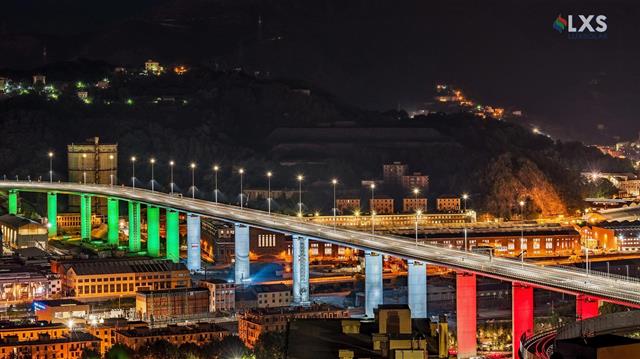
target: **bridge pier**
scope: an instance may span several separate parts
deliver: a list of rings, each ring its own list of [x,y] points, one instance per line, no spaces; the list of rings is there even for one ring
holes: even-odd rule
[[[141,249],[141,245],[140,222],[141,218],[140,211],[140,202],[129,201],[128,205],[129,219],[129,252],[139,252]]]
[[[192,271],[201,270],[201,265],[201,219],[199,215],[191,213],[187,215],[187,268]]]
[[[107,219],[108,231],[107,240],[109,245],[115,246],[119,246],[119,200],[115,198],[108,198],[107,203]]]
[[[426,264],[418,261],[408,260],[408,304],[411,311],[411,318],[427,318],[427,281]]]
[[[167,209],[166,214],[166,258],[174,262],[174,263],[178,263],[180,258],[179,233],[179,215],[177,211],[171,209]]]
[[[91,196],[83,193],[80,197],[80,231],[81,239],[91,239],[91,229],[92,225],[91,216],[92,218],[91,209]]]
[[[8,193],[8,210],[9,214],[17,215],[18,211],[18,191],[16,190],[9,190]]]
[[[47,205],[48,227],[48,236],[49,238],[57,236],[57,193],[53,192],[47,192]]]
[[[383,303],[383,270],[382,255],[371,251],[365,251],[365,315],[370,318],[374,317],[374,309]]]
[[[236,223],[234,232],[235,234],[235,285],[241,285],[250,280],[250,260],[249,256],[250,248],[250,242],[249,227],[245,225]]]
[[[309,242],[308,237],[300,236],[293,236],[292,251],[292,262],[293,271],[292,275],[293,289],[293,305],[309,305],[310,301],[309,284]]]
[[[456,309],[457,321],[456,325],[458,344],[458,358],[468,358],[477,356],[477,312],[476,289],[476,274],[467,272],[456,272]]]
[[[588,319],[599,315],[599,308],[600,302],[597,298],[584,295],[576,295],[576,316],[577,320],[581,320]]]
[[[531,335],[534,328],[534,306],[533,287],[523,283],[513,282],[512,287],[512,332],[513,354],[514,359],[519,358],[520,343],[521,337],[524,334]]]
[[[147,205],[147,251],[149,256],[154,257],[159,257],[160,243],[160,227],[159,208],[155,206]]]

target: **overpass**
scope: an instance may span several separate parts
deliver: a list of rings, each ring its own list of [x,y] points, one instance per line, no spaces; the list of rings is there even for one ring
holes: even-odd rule
[[[57,199],[58,194],[81,196],[81,237],[90,237],[91,197],[108,197],[108,243],[118,245],[118,210],[120,201],[128,203],[130,227],[129,234],[129,251],[141,252],[140,229],[141,204],[147,206],[148,237],[147,251],[150,256],[160,257],[159,228],[159,209],[165,210],[167,223],[166,258],[179,261],[178,212],[187,213],[187,267],[192,270],[200,270],[200,220],[202,216],[235,224],[235,248],[236,252],[235,277],[237,285],[250,281],[249,256],[249,227],[256,227],[291,235],[293,239],[293,303],[304,305],[309,302],[309,240],[323,241],[363,250],[365,254],[365,313],[371,317],[375,308],[382,303],[382,255],[390,255],[408,260],[408,302],[415,317],[427,317],[425,263],[453,268],[457,274],[457,312],[458,350],[461,358],[474,356],[476,352],[476,275],[484,276],[512,282],[514,354],[518,351],[519,337],[533,329],[533,287],[571,294],[577,296],[577,317],[581,319],[597,315],[599,301],[604,300],[633,307],[640,308],[640,282],[587,274],[582,271],[540,266],[505,258],[491,258],[485,255],[417,243],[406,237],[368,233],[312,223],[299,218],[217,203],[131,187],[87,184],[13,181],[0,181],[0,190],[8,190],[9,212],[18,213],[18,192],[38,192],[47,194],[50,235],[55,235]]]

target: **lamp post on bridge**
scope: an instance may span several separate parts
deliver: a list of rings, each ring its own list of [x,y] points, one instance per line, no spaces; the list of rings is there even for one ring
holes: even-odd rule
[[[370,187],[371,191],[371,200],[370,204],[371,220],[371,231],[372,237],[375,233],[375,229],[374,218],[375,213],[374,206],[374,199],[375,183],[371,183]]]
[[[113,186],[114,184],[114,172],[113,174],[114,167],[114,155],[110,154],[112,155],[109,155],[110,165],[110,186]]]
[[[242,211],[243,207],[243,179],[244,169],[242,168],[239,169],[240,179],[240,208]]]
[[[195,172],[196,164],[192,162],[190,165],[191,170],[192,174],[192,188],[191,186],[192,192],[192,199],[195,199],[195,189],[196,191],[195,182]]]
[[[336,211],[337,213],[336,187],[338,183],[338,181],[335,177],[333,180],[332,178],[333,192],[333,219],[334,230],[335,232],[337,226],[337,222]]]
[[[464,207],[464,211],[466,214],[467,210],[467,200],[469,197],[470,196],[466,193],[464,193],[462,197],[463,199]]]
[[[422,210],[418,209],[416,212],[415,227],[415,244],[417,247],[418,243],[418,232],[419,218],[422,214]]]
[[[53,181],[53,174],[52,161],[54,154],[55,153],[51,152],[52,151],[48,152],[49,162],[49,178],[51,184]]]
[[[169,163],[170,169],[170,194],[173,194],[174,192],[174,167],[175,163],[172,159]]]
[[[82,157],[81,166],[83,170],[83,184],[87,185],[86,184],[86,171],[85,164],[86,154],[82,154]]]
[[[214,199],[215,203],[218,203],[218,175],[219,167],[218,165],[214,165],[213,169],[214,171]]]
[[[269,216],[271,213],[271,199],[272,201],[271,194],[271,179],[272,175],[273,175],[271,171],[269,171],[265,174],[267,175],[268,183],[268,212]]]
[[[154,181],[155,183],[154,176],[154,168],[155,162],[156,162],[154,158],[152,158],[150,159],[151,171],[151,191],[154,192]]]
[[[135,167],[136,157],[134,156],[131,157],[132,169],[132,188],[135,189]]]
[[[298,216],[301,217],[303,216],[302,209],[302,194],[301,185],[304,178],[300,173],[297,177],[299,188],[299,199],[298,206],[299,210],[298,212]]]
[[[526,201],[522,200],[519,202],[521,218],[521,235],[520,240],[521,258],[521,262],[523,266],[524,264],[524,258],[526,251],[525,247],[524,249],[523,247],[524,241],[524,208],[525,202]]]

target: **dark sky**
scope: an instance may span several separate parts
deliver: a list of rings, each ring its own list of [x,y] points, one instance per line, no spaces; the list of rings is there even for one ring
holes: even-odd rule
[[[84,57],[105,60],[115,64],[137,64],[151,57],[164,61],[213,62],[267,71],[273,75],[304,80],[324,88],[350,103],[369,109],[410,108],[431,97],[435,83],[451,83],[462,87],[468,95],[485,103],[522,109],[531,121],[565,138],[577,138],[592,142],[610,142],[618,135],[624,139],[635,138],[640,126],[636,113],[640,95],[640,1],[545,1],[309,0],[233,1],[191,0],[146,0],[101,2],[61,0],[13,0],[1,16],[0,67],[27,67],[40,65],[42,47],[47,46],[49,62]],[[602,14],[608,16],[607,40],[571,40],[551,28],[557,15]],[[262,30],[257,27],[257,17],[263,18]]]

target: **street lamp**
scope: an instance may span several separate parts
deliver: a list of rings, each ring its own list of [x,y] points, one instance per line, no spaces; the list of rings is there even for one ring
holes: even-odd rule
[[[464,193],[462,197],[463,198],[464,206],[464,211],[466,214],[467,208],[467,200],[469,197],[469,195],[465,193]]]
[[[114,172],[113,174],[114,168],[114,155],[109,155],[110,165],[110,186],[113,186],[114,184]]]
[[[268,213],[270,216],[271,212],[271,181],[272,173],[273,172],[269,171],[266,173],[268,180]]]
[[[414,196],[414,204],[415,210],[419,209],[418,204],[418,198],[419,190],[418,188],[414,188],[412,192],[413,192]]]
[[[298,205],[299,209],[298,214],[299,217],[302,217],[302,193],[301,188],[302,180],[305,178],[300,174],[296,176],[298,177],[297,178],[299,186],[299,201]]]
[[[333,192],[333,217],[334,231],[336,230],[337,224],[337,219],[336,214],[337,210],[336,195],[336,188],[338,181],[335,177],[333,180],[332,178]]]
[[[218,175],[219,167],[218,165],[214,165],[213,169],[214,171],[214,197],[215,203],[218,203]]]
[[[244,169],[242,168],[239,169],[240,179],[240,208],[242,211],[243,207],[243,179]]]
[[[53,152],[48,152],[49,162],[49,175],[50,183],[52,183],[53,172],[52,165]]]
[[[131,157],[132,169],[132,188],[135,189],[135,167],[136,157],[134,156]]]
[[[82,160],[83,178],[83,184],[86,184],[86,171],[85,164],[86,154],[82,154]]]
[[[154,192],[154,168],[155,162],[156,162],[154,158],[152,158],[150,159],[151,171],[151,191]]]
[[[192,199],[195,199],[195,172],[196,164],[192,162],[190,165],[191,170],[192,174]]]
[[[174,190],[174,173],[173,171],[175,163],[172,159],[169,163],[170,167],[170,194],[173,194]]]
[[[371,218],[371,232],[373,236],[375,232],[374,216],[375,214],[374,207],[374,199],[375,183],[371,183],[370,187],[371,189],[371,200],[370,204]]]
[[[415,241],[416,247],[418,244],[418,228],[419,218],[422,214],[422,210],[418,209],[416,212],[415,225]]]

